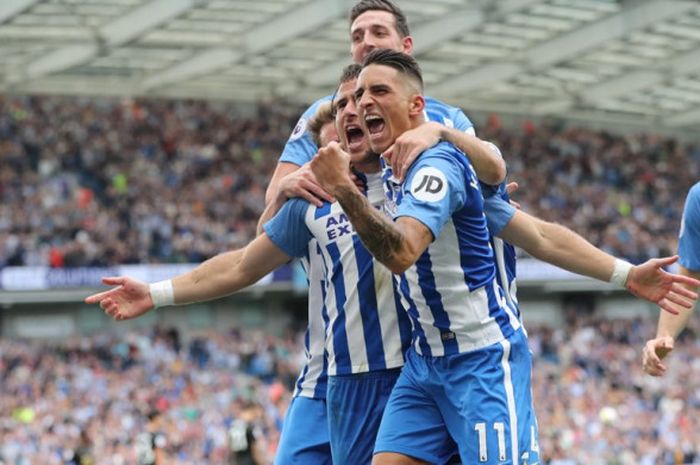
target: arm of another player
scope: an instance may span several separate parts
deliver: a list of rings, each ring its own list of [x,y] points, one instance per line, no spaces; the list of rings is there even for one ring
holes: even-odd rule
[[[321,149],[311,163],[311,168],[321,184],[336,197],[360,238],[370,253],[394,273],[401,273],[411,266],[425,250],[433,239],[431,231],[419,221],[408,217],[402,217],[394,223],[382,213],[371,206],[367,198],[358,191],[350,177],[350,157],[334,142]]]
[[[480,139],[474,135],[436,122],[426,122],[418,127],[406,132],[397,138],[395,142],[383,155],[391,165],[393,174],[402,181],[411,165],[422,152],[443,140],[451,143],[467,155],[480,181],[490,185],[499,185],[506,177],[506,164],[499,151],[493,149],[494,146]]]
[[[107,314],[118,320],[135,318],[144,314],[157,306],[200,302],[225,296],[251,285],[292,258],[275,245],[265,233],[242,249],[220,254],[204,262],[191,271],[173,279],[151,285],[126,276],[102,278],[103,284],[118,286],[110,290],[89,296],[84,301],[89,304],[99,304]]]
[[[693,311],[677,306],[678,315],[674,315],[662,312],[659,317],[656,337],[648,341],[645,345],[643,352],[643,366],[645,371],[652,376],[660,376],[665,373],[666,367],[662,361],[673,349],[675,340],[685,327]],[[689,270],[681,265],[679,268],[679,274],[693,279],[700,280],[700,271]],[[687,289],[697,291],[699,287],[688,284],[684,284]]]
[[[518,210],[499,235],[503,239],[523,249],[534,257],[569,271],[603,281],[616,281],[634,295],[657,304],[666,311],[675,313],[678,305],[685,308],[692,308],[697,297],[696,293],[688,289],[684,285],[700,285],[700,283],[686,276],[677,275],[666,272],[662,268],[676,262],[677,256],[650,260],[641,265],[633,266],[623,262],[595,247],[579,235],[564,226],[544,221]]]

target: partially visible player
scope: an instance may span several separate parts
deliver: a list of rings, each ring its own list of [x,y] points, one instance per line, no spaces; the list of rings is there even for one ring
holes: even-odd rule
[[[700,280],[700,181],[689,190],[685,205],[680,227],[678,253],[680,257],[679,266],[679,274]],[[646,343],[643,353],[643,366],[645,371],[652,376],[662,376],[666,371],[666,367],[662,360],[673,350],[675,339],[685,327],[690,316],[694,312],[678,308],[679,314],[675,316],[662,313],[659,318],[656,337]],[[698,284],[688,285],[689,289],[698,289]]]
[[[262,410],[258,405],[251,403],[244,407],[238,418],[234,419],[227,432],[229,451],[229,465],[264,465],[265,462],[260,443],[261,432],[259,423],[262,416]]]
[[[325,349],[325,323],[323,314],[325,285],[323,280],[324,272],[320,262],[306,257],[301,261],[309,279],[308,304],[308,322],[305,338],[305,348],[306,362],[297,381],[294,395],[285,415],[282,431],[274,463],[278,465],[303,465],[309,463],[328,465],[332,464],[326,401],[328,360]],[[335,120],[330,101],[319,106],[316,113],[309,123],[309,130],[315,143],[320,147],[339,140],[335,125]],[[274,206],[276,212],[284,202]]]
[[[163,431],[161,422],[162,418],[160,412],[153,410],[147,414],[148,421],[146,427],[146,431],[138,435],[135,443],[138,465],[165,465],[167,462],[165,453],[165,449],[167,445],[167,439]]]
[[[332,197],[318,184],[308,169],[301,169],[316,153],[318,148],[311,138],[308,128],[308,120],[314,115],[321,104],[331,99],[330,94],[313,103],[301,116],[286,145],[271,179],[266,194],[266,205],[271,205],[280,194],[286,198],[301,197],[318,207],[325,201],[333,201]],[[413,42],[406,17],[400,8],[390,0],[361,0],[350,10],[350,51],[354,63],[361,63],[368,53],[377,48],[386,48],[411,54],[413,50]],[[451,138],[464,138],[475,133],[473,125],[461,110],[433,99],[427,98],[426,110],[441,117],[438,122],[451,130],[445,136]],[[498,184],[505,178],[505,164],[499,159],[490,157],[491,153],[486,146],[481,146],[478,141],[473,141],[470,153],[474,158],[473,163],[481,180],[489,184]],[[420,133],[406,134],[404,142],[400,145],[402,154],[408,153],[416,140],[420,140]],[[276,212],[273,208],[259,221],[258,232],[262,232],[262,225]],[[407,165],[412,161],[407,155]]]

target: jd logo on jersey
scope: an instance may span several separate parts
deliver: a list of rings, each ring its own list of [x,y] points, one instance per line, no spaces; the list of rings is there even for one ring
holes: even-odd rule
[[[439,169],[432,167],[424,167],[418,171],[412,180],[411,187],[411,191],[414,197],[420,200],[428,202],[436,202],[442,200],[445,196],[447,192],[447,181],[445,176]]]
[[[421,190],[425,190],[425,192],[431,194],[435,194],[439,192],[443,187],[443,181],[439,178],[435,176],[430,175],[423,177],[421,182],[417,189],[417,192],[420,192]]]

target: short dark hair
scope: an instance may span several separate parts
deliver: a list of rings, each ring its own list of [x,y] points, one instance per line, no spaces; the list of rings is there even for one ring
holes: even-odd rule
[[[353,63],[344,67],[340,77],[338,86],[358,78],[360,73],[362,70],[362,66],[355,63]],[[336,112],[335,101],[339,87],[336,87],[336,89],[332,96],[331,101],[331,111],[334,116]]]
[[[388,49],[375,49],[368,54],[363,61],[362,68],[372,65],[382,65],[390,67],[411,78],[416,81],[421,91],[423,90],[423,81],[422,72],[416,60],[411,56],[403,53]]]
[[[402,38],[410,35],[410,32],[406,16],[400,8],[390,0],[359,0],[357,4],[350,11],[350,25],[362,14],[368,11],[372,11],[376,10],[388,12],[392,14],[395,20],[395,26],[397,31]]]
[[[354,63],[344,67],[339,80],[339,84],[342,84],[354,79],[357,79],[362,69],[361,65]]]

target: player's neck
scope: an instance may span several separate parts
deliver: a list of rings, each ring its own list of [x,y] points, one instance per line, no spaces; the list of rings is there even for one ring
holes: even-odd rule
[[[372,174],[377,173],[381,171],[381,165],[380,161],[379,156],[372,154],[369,155],[363,160],[359,162],[353,162],[353,167],[359,172],[366,174]]]

